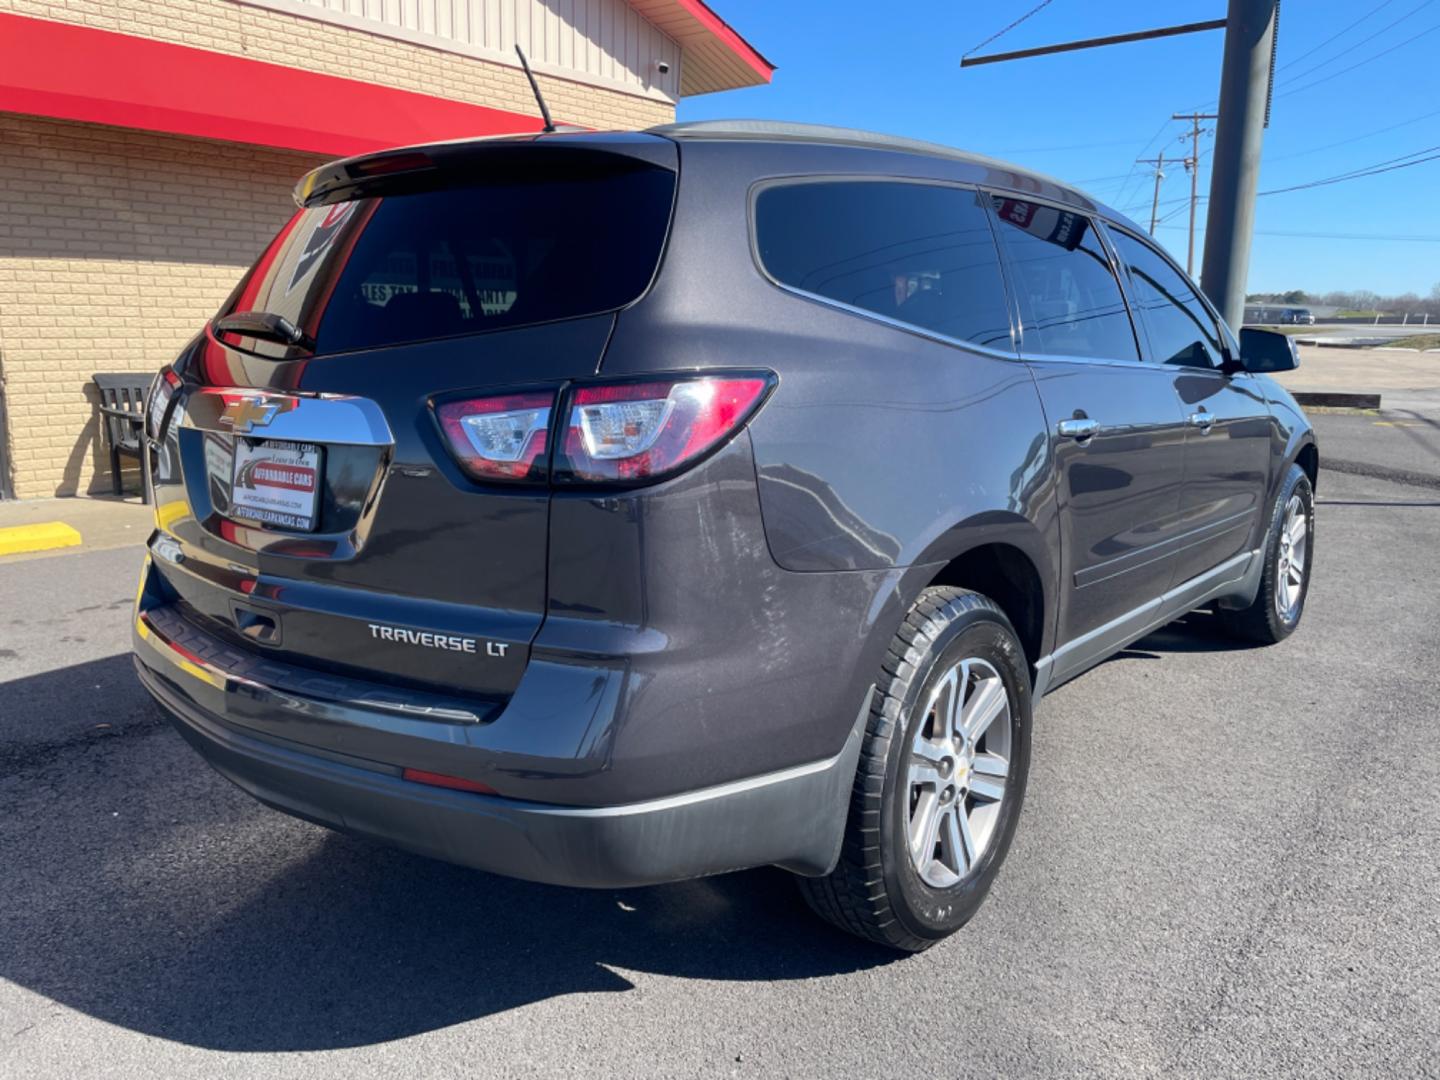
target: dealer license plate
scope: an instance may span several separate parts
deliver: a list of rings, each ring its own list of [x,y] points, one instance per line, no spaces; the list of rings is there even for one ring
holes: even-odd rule
[[[322,473],[322,449],[314,444],[283,441],[237,439],[234,458],[230,516],[294,530],[313,531],[317,525],[318,495]]]

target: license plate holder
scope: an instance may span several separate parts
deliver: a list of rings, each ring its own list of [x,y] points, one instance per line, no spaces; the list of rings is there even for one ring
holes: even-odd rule
[[[318,506],[323,468],[323,448],[315,444],[275,440],[254,440],[237,436],[232,473],[230,517],[293,531],[314,532],[318,525]]]

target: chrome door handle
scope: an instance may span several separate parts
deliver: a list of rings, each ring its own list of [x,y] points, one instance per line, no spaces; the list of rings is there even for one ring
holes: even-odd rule
[[[1057,425],[1057,432],[1059,436],[1084,441],[1094,436],[1101,429],[1098,421],[1086,418],[1074,418],[1059,421]]]
[[[1189,414],[1188,421],[1190,425],[1201,429],[1202,433],[1208,433],[1214,423],[1214,415],[1204,411]]]

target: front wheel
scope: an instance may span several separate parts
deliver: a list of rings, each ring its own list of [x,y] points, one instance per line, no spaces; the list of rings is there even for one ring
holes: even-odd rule
[[[842,853],[837,867],[825,878],[800,879],[802,893],[820,915],[851,933],[904,951],[919,952],[957,930],[974,915],[991,887],[1013,836],[1024,795],[1030,754],[1031,701],[1028,668],[1019,640],[1004,613],[985,596],[955,588],[930,588],[922,594],[893,640],[877,685],[853,790]]]
[[[1314,550],[1314,503],[1312,487],[1308,476],[1299,465],[1291,465],[1273,509],[1264,555],[1266,561],[1260,587],[1252,604],[1244,609],[1235,610],[1219,607],[1217,611],[1222,627],[1233,636],[1262,644],[1275,644],[1287,638],[1298,626],[1307,597]]]

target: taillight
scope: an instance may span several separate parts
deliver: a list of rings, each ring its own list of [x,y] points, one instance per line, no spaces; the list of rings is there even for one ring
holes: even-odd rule
[[[171,367],[167,366],[158,373],[149,390],[149,398],[146,408],[146,431],[150,438],[158,441],[162,436],[167,414],[176,392],[182,384],[182,380]]]
[[[556,481],[642,481],[667,475],[698,459],[739,430],[759,405],[773,381],[767,376],[749,375],[670,379],[631,383],[578,386],[568,396],[569,414],[553,470]]]
[[[447,402],[436,406],[436,414],[449,446],[462,468],[475,479],[485,481],[519,481],[543,479],[549,426],[554,402],[553,392],[532,392]]]

